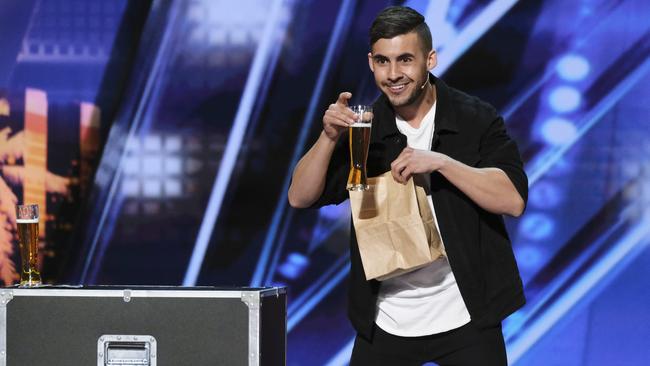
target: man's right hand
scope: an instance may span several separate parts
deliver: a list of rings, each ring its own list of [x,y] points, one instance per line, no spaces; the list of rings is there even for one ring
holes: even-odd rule
[[[352,124],[356,122],[356,116],[348,107],[348,102],[352,95],[350,92],[342,92],[335,103],[331,104],[328,108],[323,117],[323,131],[328,138],[333,141],[337,141],[341,134]]]

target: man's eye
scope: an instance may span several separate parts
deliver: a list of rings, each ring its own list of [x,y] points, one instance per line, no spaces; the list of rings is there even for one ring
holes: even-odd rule
[[[412,58],[404,58],[403,57],[402,62],[407,63],[408,63],[412,62]]]
[[[383,59],[378,59],[375,61],[379,64],[383,64],[387,63],[387,60]]]

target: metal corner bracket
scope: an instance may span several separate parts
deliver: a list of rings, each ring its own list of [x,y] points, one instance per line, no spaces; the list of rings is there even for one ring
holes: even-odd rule
[[[245,303],[248,308],[249,317],[248,342],[249,346],[248,353],[249,366],[256,366],[260,365],[260,316],[261,300],[260,293],[256,291],[243,291],[241,295],[241,301]]]
[[[9,289],[3,289],[0,293],[0,306],[2,307],[6,307],[6,306],[13,298],[13,290]]]

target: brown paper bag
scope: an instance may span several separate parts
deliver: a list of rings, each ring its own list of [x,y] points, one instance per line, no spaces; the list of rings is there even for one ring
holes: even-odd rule
[[[365,191],[349,191],[353,222],[362,261],[367,281],[372,279],[383,280],[423,267],[440,257],[444,251],[424,189],[420,186],[416,186],[412,178],[405,185],[395,182],[389,171],[380,176],[368,179],[369,189]]]

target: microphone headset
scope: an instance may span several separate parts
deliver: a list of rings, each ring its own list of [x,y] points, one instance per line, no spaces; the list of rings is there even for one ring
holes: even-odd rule
[[[429,78],[427,77],[425,81],[420,88],[420,89],[424,89],[425,87],[429,82]]]

